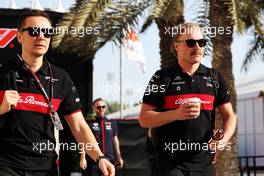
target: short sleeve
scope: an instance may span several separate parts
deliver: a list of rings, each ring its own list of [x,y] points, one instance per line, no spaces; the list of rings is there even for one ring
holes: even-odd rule
[[[5,67],[2,62],[1,64],[0,62],[0,103],[1,105],[4,95],[6,89],[7,91],[7,83],[6,76],[7,76]]]
[[[2,104],[3,99],[5,91],[4,90],[0,90],[0,104]]]
[[[228,102],[230,102],[230,97],[227,85],[226,84],[224,77],[218,72],[217,73],[218,75],[219,87],[216,100],[216,105],[218,106]]]
[[[116,136],[118,133],[118,128],[116,120],[111,120],[112,128],[113,132],[113,136]]]
[[[81,110],[81,104],[80,99],[78,95],[78,93],[75,86],[74,85],[68,74],[64,82],[64,86],[63,87],[68,90],[67,91],[65,96],[63,100],[59,109],[61,113],[61,114],[65,116]]]
[[[166,85],[164,76],[162,76],[162,70],[158,70],[152,77],[150,80],[144,93],[143,99],[143,103],[149,104],[157,107],[161,107],[163,103],[163,95],[166,89]]]
[[[4,95],[5,89],[4,88],[3,75],[2,73],[1,75],[1,67],[0,69],[0,105],[2,103]]]

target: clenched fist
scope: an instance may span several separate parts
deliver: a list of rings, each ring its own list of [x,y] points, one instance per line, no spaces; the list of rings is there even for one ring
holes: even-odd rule
[[[17,105],[17,103],[19,99],[19,95],[17,91],[13,90],[6,90],[4,94],[2,102],[0,106],[0,115],[4,114],[5,113],[10,111],[12,107],[16,107]]]

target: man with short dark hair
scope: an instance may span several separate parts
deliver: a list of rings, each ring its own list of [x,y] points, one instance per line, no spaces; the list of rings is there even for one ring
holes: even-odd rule
[[[206,42],[202,33],[202,29],[196,24],[191,23],[181,24],[179,29],[179,33],[175,36],[171,45],[171,50],[177,57],[177,66],[167,69],[162,69],[156,72],[150,81],[144,97],[139,117],[139,121],[142,127],[151,128],[155,131],[152,139],[155,146],[156,158],[156,167],[158,176],[215,176],[213,154],[210,149],[215,150],[214,146],[220,149],[228,145],[228,142],[235,130],[236,122],[236,118],[233,112],[228,91],[223,77],[220,73],[201,64],[204,53],[204,49]],[[223,136],[212,140],[214,129],[215,108],[217,107],[223,119]]]
[[[57,170],[55,162],[57,158],[55,150],[56,140],[54,134],[63,129],[57,111],[60,111],[67,121],[76,140],[81,144],[92,144],[91,148],[85,148],[85,152],[97,163],[103,174],[113,176],[115,171],[113,165],[108,161],[99,148],[95,139],[90,129],[86,123],[81,112],[80,100],[72,81],[67,73],[51,64],[43,56],[48,50],[53,29],[50,19],[46,13],[38,10],[29,10],[20,15],[18,24],[17,39],[22,46],[22,53],[17,55],[17,57],[2,64],[0,70],[0,162],[0,176],[57,176]]]
[[[118,137],[118,133],[116,121],[112,119],[108,119],[105,114],[106,112],[106,106],[105,101],[101,98],[97,98],[97,99],[93,101],[93,112],[94,112],[96,116],[87,118],[87,122],[92,131],[95,136],[104,155],[108,157],[111,162],[117,166],[122,167],[124,166],[124,162],[121,156],[119,141]],[[89,158],[88,157],[86,161],[85,153],[81,153],[80,163],[80,167],[87,170],[85,170],[83,176],[101,176],[101,174],[94,162]]]

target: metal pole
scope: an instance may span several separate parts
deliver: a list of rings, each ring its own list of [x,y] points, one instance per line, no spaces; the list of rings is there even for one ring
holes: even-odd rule
[[[120,44],[120,119],[123,119],[123,55],[122,57],[123,53],[122,48],[122,44]]]
[[[253,166],[254,172],[254,176],[256,176],[256,156],[253,156]]]
[[[120,46],[120,119],[123,119],[123,52],[122,50],[123,46],[122,48],[123,43],[121,41]],[[122,1],[120,0],[120,9],[121,7],[121,3]],[[122,16],[122,11],[120,11],[120,15]]]

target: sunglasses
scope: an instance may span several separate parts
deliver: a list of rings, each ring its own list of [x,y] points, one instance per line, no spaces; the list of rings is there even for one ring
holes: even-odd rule
[[[191,39],[187,39],[189,40],[182,40],[185,41],[187,46],[190,48],[194,47],[196,44],[197,42],[199,46],[200,47],[204,47],[206,45],[207,41],[206,39],[201,39],[197,40]],[[179,42],[181,42],[180,40]]]
[[[26,28],[25,28],[21,30],[22,32],[27,31],[28,31],[29,35],[32,37],[36,37],[40,36],[41,32],[43,34],[45,38],[50,38],[54,33],[54,29],[52,28],[48,28],[32,27],[28,27]]]
[[[101,109],[105,109],[105,106],[97,106],[96,109],[100,110]]]

